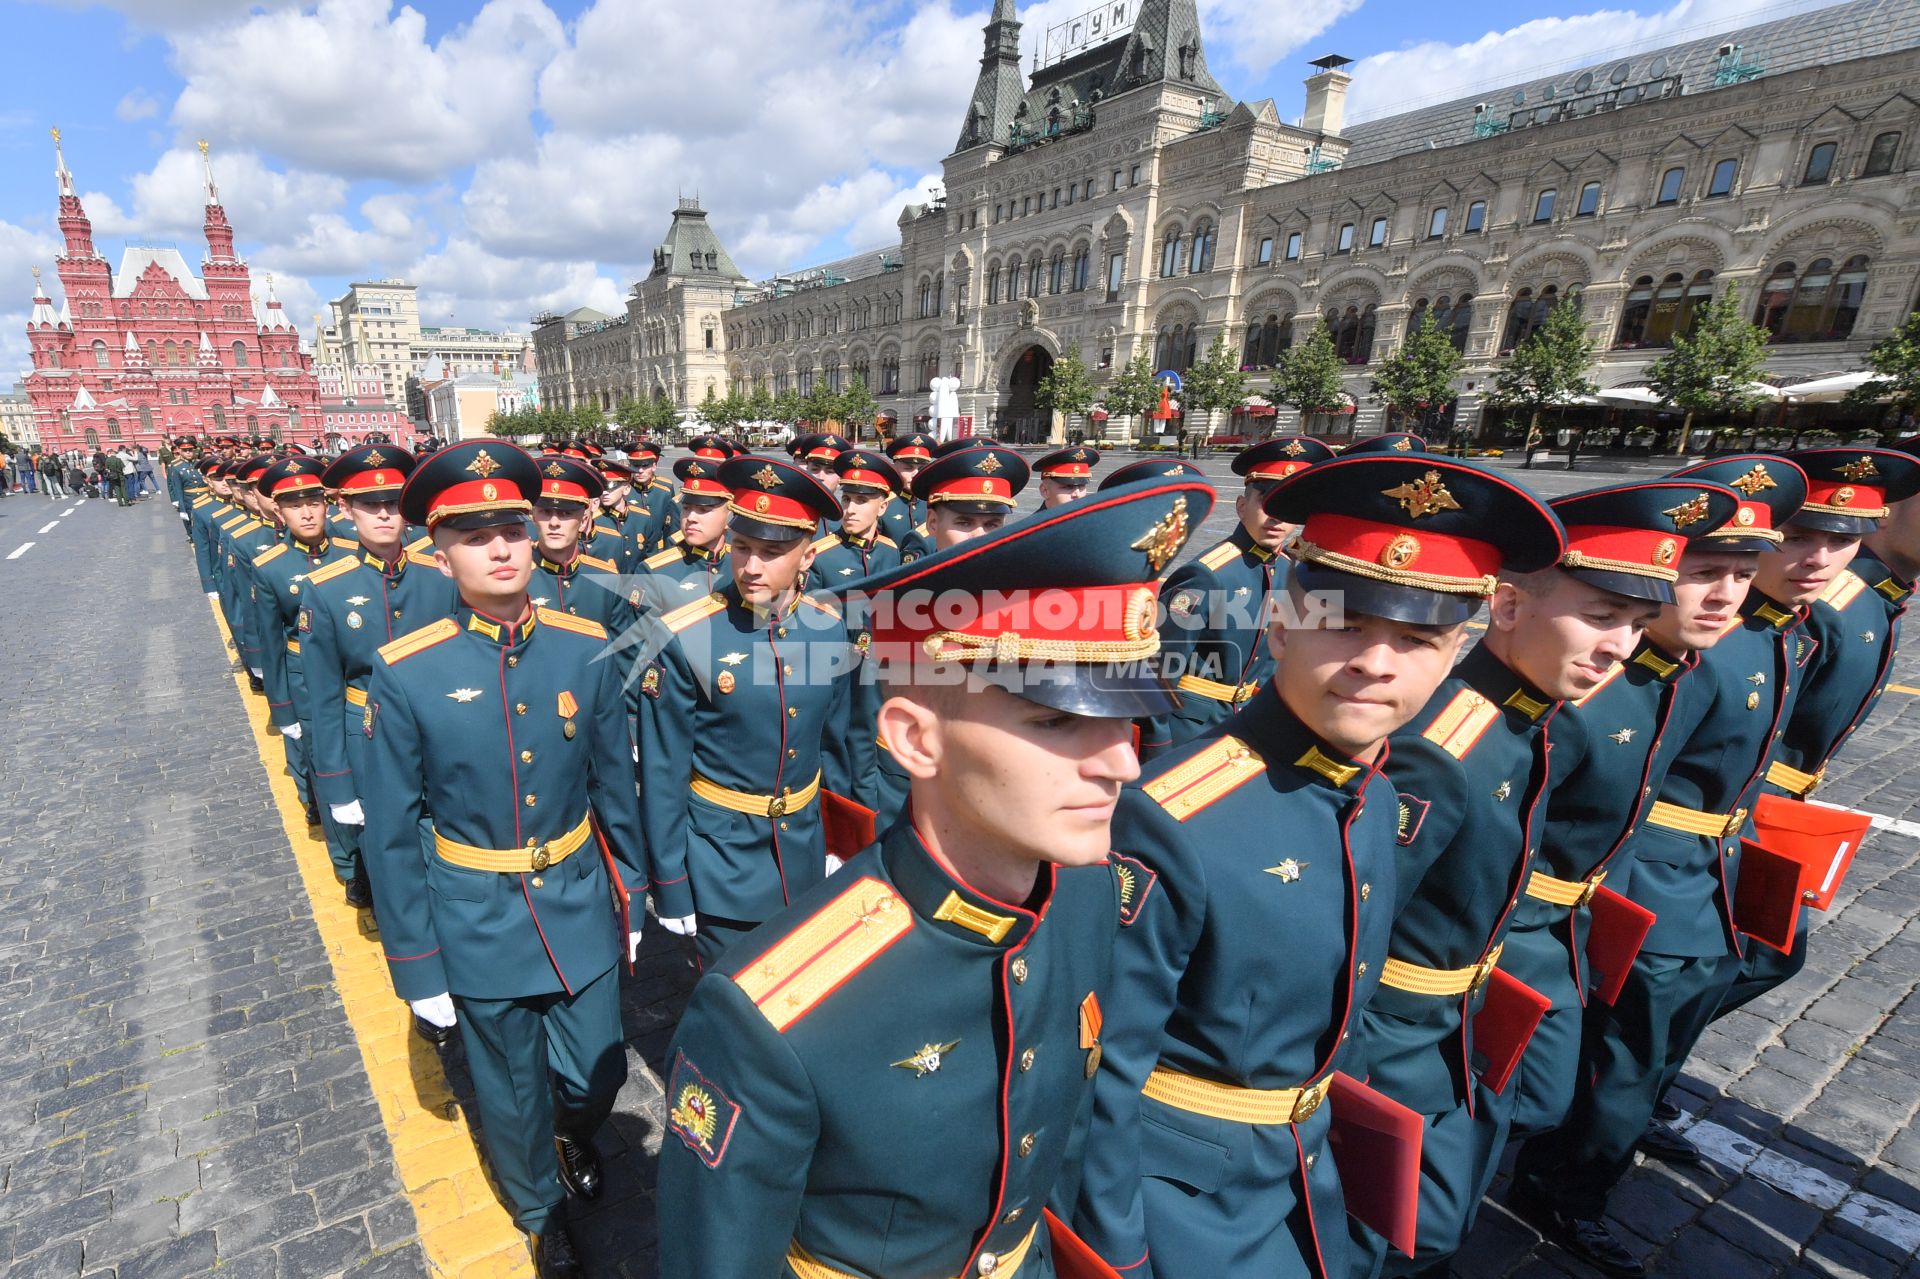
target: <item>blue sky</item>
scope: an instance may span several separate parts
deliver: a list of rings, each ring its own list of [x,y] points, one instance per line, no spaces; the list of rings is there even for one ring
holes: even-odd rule
[[[32,264],[53,281],[55,190],[49,126],[58,125],[102,252],[116,262],[123,244],[175,244],[197,262],[203,247],[197,138],[209,138],[223,198],[256,277],[272,271],[280,299],[310,338],[312,314],[353,279],[399,276],[420,283],[423,322],[522,327],[533,311],[587,304],[613,310],[665,229],[677,193],[698,191],[742,269],[756,277],[888,242],[901,205],[924,194],[956,136],[977,65],[987,0],[506,0],[393,4],[386,0],[123,0],[110,4],[0,2],[0,23],[15,33],[0,122],[0,371],[24,367]],[[1817,0],[1697,0],[1608,7],[1586,0],[1496,0],[1471,6],[1400,0],[1200,0],[1209,66],[1232,96],[1274,99],[1283,119],[1299,114],[1307,59],[1333,51],[1358,60],[1350,108],[1358,117],[1477,91],[1568,63],[1682,40],[1820,5]],[[1019,6],[1029,49],[1045,27],[1091,6],[1091,0],[1041,0]]]

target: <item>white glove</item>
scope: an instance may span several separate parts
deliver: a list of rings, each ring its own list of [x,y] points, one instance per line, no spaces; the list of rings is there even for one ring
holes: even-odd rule
[[[842,859],[832,854],[825,854],[825,876],[830,877],[845,865]]]
[[[297,722],[283,727],[281,730],[282,735],[297,741],[302,739],[303,733],[303,729]]]
[[[219,597],[218,590],[205,592],[208,599],[217,601]]]
[[[365,826],[365,817],[360,803],[357,799],[345,804],[329,805],[330,813],[336,823],[342,825]]]
[[[662,917],[659,922],[668,931],[676,935],[687,937],[693,937],[697,934],[696,916],[689,915],[684,917],[670,918]]]
[[[258,668],[249,668],[249,673],[256,678],[264,679],[264,675],[262,670]]]
[[[426,999],[409,1001],[414,1014],[437,1028],[445,1029],[455,1026],[457,1019],[454,1005],[449,994],[443,993]]]
[[[190,515],[186,512],[180,512],[180,518],[184,521],[190,521]]]
[[[629,964],[636,962],[643,935],[640,930],[633,930],[628,933]]]

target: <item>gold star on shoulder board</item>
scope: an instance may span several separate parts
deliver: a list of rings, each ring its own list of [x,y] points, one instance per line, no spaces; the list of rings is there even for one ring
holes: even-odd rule
[[[1277,876],[1283,883],[1290,883],[1297,882],[1301,877],[1302,871],[1311,864],[1291,858],[1287,858],[1275,867],[1266,868],[1265,873]]]
[[[1492,797],[1497,801],[1506,801],[1510,796],[1512,791],[1511,782],[1504,779],[1492,793]]]
[[[1636,730],[1630,727],[1625,727],[1609,735],[1610,739],[1618,744],[1627,744],[1632,741]]]
[[[916,1079],[940,1070],[945,1056],[958,1047],[959,1039],[943,1044],[927,1043],[908,1058],[890,1063],[892,1067],[914,1071]]]

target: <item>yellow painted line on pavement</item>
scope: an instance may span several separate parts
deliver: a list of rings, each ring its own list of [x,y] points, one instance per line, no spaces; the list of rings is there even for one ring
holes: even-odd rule
[[[1895,683],[1891,683],[1886,686],[1886,691],[1903,694],[1920,696],[1920,687]]]
[[[393,993],[373,914],[348,907],[323,840],[310,831],[292,779],[286,773],[283,741],[270,722],[263,699],[251,696],[244,671],[233,675],[247,713],[276,807],[302,877],[348,1021],[354,1033],[393,1151],[397,1173],[414,1211],[423,1249],[433,1273],[469,1279],[520,1279],[534,1274],[524,1238],[489,1182],[470,1129],[450,1090],[439,1056],[412,1029],[410,1008]],[[223,642],[231,653],[231,639],[216,603],[212,608]]]

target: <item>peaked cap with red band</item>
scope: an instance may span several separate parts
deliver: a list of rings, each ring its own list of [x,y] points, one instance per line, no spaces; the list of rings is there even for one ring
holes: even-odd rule
[[[539,475],[538,493],[533,500],[589,506],[606,491],[607,485],[598,467],[567,456],[536,458]]]
[[[936,663],[959,663],[981,678],[1036,703],[1078,715],[1121,718],[1168,713],[1179,701],[1159,667],[1158,581],[1213,508],[1214,494],[1209,484],[1181,478],[1141,483],[1075,501],[878,574],[833,588],[868,600],[872,624],[869,656],[896,673]]]
[[[1405,455],[1409,453],[1424,453],[1428,451],[1428,445],[1422,437],[1407,432],[1389,432],[1367,437],[1343,448],[1338,456],[1345,457],[1362,456],[1383,453]]]
[[[963,512],[991,514],[1009,512],[1029,479],[1029,464],[1013,449],[993,444],[979,444],[971,447],[955,448],[936,458],[913,479],[912,496],[928,501],[929,505]]]
[[[1102,477],[1096,489],[1102,493],[1114,488],[1132,484],[1184,478],[1207,483],[1211,487],[1211,481],[1202,469],[1182,460],[1166,458],[1147,458],[1124,464]]]
[[[720,466],[727,459],[710,457],[696,449],[695,456],[677,460],[672,467],[675,478],[681,482],[681,498],[693,497],[726,500],[732,496],[731,491],[719,479]]]
[[[803,461],[817,461],[832,462],[842,452],[854,446],[845,436],[830,431],[804,436],[796,455]]]
[[[1722,484],[1665,479],[1609,486],[1557,498],[1550,503],[1566,529],[1567,547],[1558,566],[1569,575],[1616,594],[1665,604],[1673,602],[1679,561],[1688,543],[1724,525],[1738,509],[1740,494]]]
[[[305,456],[291,456],[264,468],[255,481],[258,490],[264,495],[278,499],[310,494],[323,496],[326,486],[323,478],[327,468],[316,459]]]
[[[531,495],[538,492],[542,478],[538,466],[554,458],[538,459],[515,445],[495,438],[458,443],[422,458],[401,492],[402,517],[409,523],[425,525],[430,531],[442,525],[459,529],[484,528],[522,520],[531,513]]]
[[[916,432],[897,437],[886,446],[886,454],[896,462],[925,462],[931,459],[937,442],[932,436],[925,433]]]
[[[1053,481],[1085,481],[1090,479],[1092,468],[1099,464],[1101,456],[1097,449],[1082,444],[1049,452],[1034,460],[1031,468],[1042,477]]]
[[[1287,551],[1294,560],[1293,579],[1308,591],[1340,592],[1351,611],[1417,624],[1450,625],[1468,620],[1493,591],[1501,571],[1530,572],[1555,564],[1565,551],[1565,534],[1554,512],[1520,486],[1493,471],[1464,462],[1415,453],[1404,456],[1387,453],[1332,459],[1280,480],[1262,504],[1268,515],[1302,527]]]
[[[399,493],[418,461],[413,455],[392,445],[367,445],[352,449],[343,454],[326,469],[323,480],[326,486],[339,491],[348,498]]]
[[[843,515],[839,501],[805,470],[789,460],[749,455],[725,461],[719,469],[719,482],[731,491],[729,528],[747,536],[782,542],[813,535],[822,520],[837,520]]]
[[[1793,519],[1807,497],[1807,474],[1794,462],[1775,454],[1736,454],[1673,471],[1667,478],[1706,481],[1723,484],[1740,492],[1740,502],[1731,519],[1702,539],[1702,544],[1723,551],[1746,553],[1775,549],[1783,539],[1782,529]]]
[[[1321,441],[1305,436],[1289,435],[1275,437],[1241,450],[1230,463],[1233,472],[1250,480],[1272,480],[1283,479],[1311,465],[1331,459],[1334,455],[1331,449]]]
[[[1799,450],[1786,455],[1807,474],[1808,492],[1802,508],[1792,518],[1792,523],[1845,536],[1862,536],[1875,530],[1888,513],[1891,503],[1902,501],[1920,492],[1920,461],[1906,451],[1896,449],[1835,447]]]
[[[718,434],[707,434],[696,437],[687,443],[694,456],[716,462],[722,462],[732,457],[741,455],[746,451],[731,440]]]
[[[834,465],[842,485],[892,494],[902,491],[905,482],[890,461],[878,451],[862,448],[849,448],[835,458]]]
[[[263,471],[273,464],[273,459],[265,455],[256,454],[236,462],[231,469],[231,478],[241,483],[251,484],[257,481]]]

